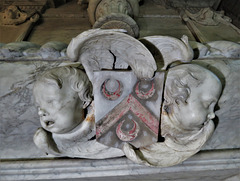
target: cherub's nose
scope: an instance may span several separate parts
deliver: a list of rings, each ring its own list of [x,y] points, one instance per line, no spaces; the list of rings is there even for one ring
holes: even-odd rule
[[[212,112],[208,114],[208,119],[214,119],[215,118],[215,114],[216,113]]]
[[[40,108],[38,110],[38,115],[42,117],[43,116],[47,116],[47,113],[44,109]]]

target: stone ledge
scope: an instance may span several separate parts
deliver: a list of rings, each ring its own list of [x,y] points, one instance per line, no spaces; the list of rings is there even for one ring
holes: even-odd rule
[[[121,158],[101,160],[77,159],[58,159],[36,160],[2,160],[0,164],[0,180],[48,180],[52,179],[56,180],[60,179],[69,180],[85,178],[84,180],[89,179],[100,179],[105,177],[110,178],[115,178],[114,180],[122,178],[139,178],[140,180],[146,178],[166,178],[175,180],[181,178],[198,180],[198,177],[205,178],[209,176],[214,177],[218,180],[222,180],[235,175],[239,174],[240,162],[240,154],[239,149],[231,149],[233,150],[206,151],[202,151],[181,164],[172,167],[164,168],[153,168],[135,164],[125,158]],[[189,178],[185,177],[190,174]]]

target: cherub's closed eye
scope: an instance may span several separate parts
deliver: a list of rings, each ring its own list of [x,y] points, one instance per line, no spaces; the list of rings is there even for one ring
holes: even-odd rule
[[[52,104],[53,102],[53,100],[48,100],[47,102],[48,104]]]

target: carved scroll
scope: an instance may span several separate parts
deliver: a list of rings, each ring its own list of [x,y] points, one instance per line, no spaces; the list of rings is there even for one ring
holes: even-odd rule
[[[130,36],[120,32],[112,30],[90,30],[83,33],[78,36],[71,41],[67,49],[67,53],[70,58],[74,61],[80,61],[83,65],[90,80],[93,81],[93,71],[97,70],[106,69],[112,70],[113,69],[127,69],[129,65],[138,78],[152,78],[157,68],[155,61],[152,55],[146,47],[140,42],[134,38]]]
[[[183,35],[180,41],[179,39],[167,36],[151,36],[142,38],[140,41],[147,43],[151,43],[153,45],[158,49],[161,54],[163,59],[164,65],[165,66],[161,67],[162,70],[166,70],[169,65],[173,63],[178,61],[183,62],[190,62],[193,58],[193,51],[189,44],[188,39],[189,38],[185,35]]]

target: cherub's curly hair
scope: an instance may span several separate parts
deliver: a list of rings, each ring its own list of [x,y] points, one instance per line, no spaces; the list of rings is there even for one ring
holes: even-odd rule
[[[88,106],[92,100],[92,85],[87,76],[83,71],[77,68],[69,66],[65,66],[61,67],[58,67],[48,70],[38,77],[36,83],[39,82],[46,82],[60,89],[61,89],[64,83],[63,79],[67,79],[72,90],[78,93],[79,96],[81,100],[85,102],[85,103],[84,107]]]
[[[182,64],[184,65],[179,65],[175,67],[171,68],[167,74],[165,89],[164,94],[165,106],[168,106],[164,109],[168,112],[166,109],[170,106],[174,104],[179,104],[179,101],[186,104],[189,97],[191,93],[191,87],[197,87],[203,83],[205,79],[206,75],[205,74],[204,68],[201,67],[197,65],[191,64]]]

